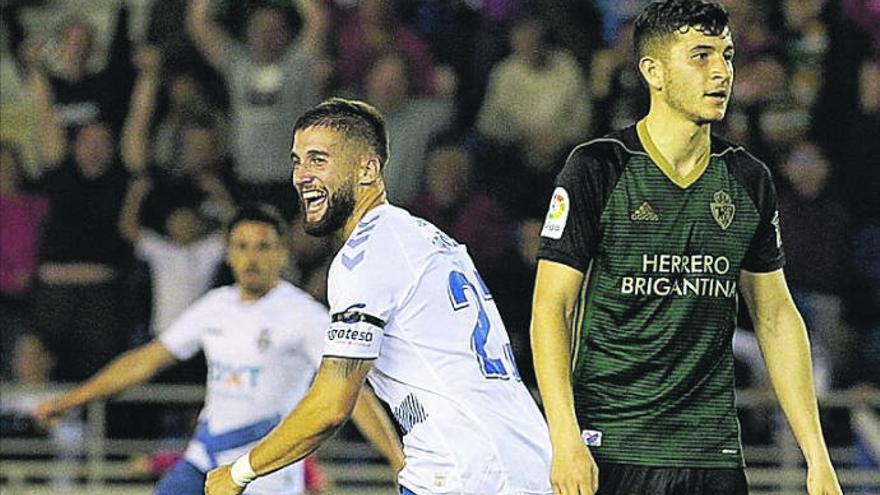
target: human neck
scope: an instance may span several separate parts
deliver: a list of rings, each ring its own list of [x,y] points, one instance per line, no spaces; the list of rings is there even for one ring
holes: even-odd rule
[[[271,285],[264,288],[260,290],[249,290],[239,284],[240,297],[242,301],[249,302],[255,301],[263,297],[276,287],[278,283],[278,280],[275,280]]]
[[[704,160],[710,149],[710,139],[711,123],[699,124],[675,111],[662,103],[657,103],[655,99],[651,104],[651,109],[645,119],[647,130],[654,145],[663,156],[675,169],[677,175],[686,176]]]
[[[387,199],[385,191],[383,187],[371,186],[356,202],[352,213],[340,232],[341,237],[343,241],[349,237],[354,230],[360,220],[371,210],[379,206],[387,203]]]

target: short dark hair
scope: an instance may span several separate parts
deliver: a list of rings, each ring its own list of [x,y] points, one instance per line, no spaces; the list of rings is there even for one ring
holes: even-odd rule
[[[275,207],[261,203],[250,203],[240,207],[233,218],[229,223],[227,229],[227,234],[231,234],[233,230],[238,224],[246,222],[254,222],[267,224],[273,227],[276,231],[279,237],[283,239],[286,235],[286,224],[279,212]]]
[[[683,28],[697,28],[706,35],[715,36],[721,35],[729,24],[729,16],[725,7],[716,2],[703,0],[662,0],[653,2],[646,7],[636,19],[634,25],[634,48],[636,63],[646,54],[646,48],[651,42],[661,38],[669,37]]]
[[[388,136],[385,120],[376,108],[362,101],[339,98],[330,98],[302,114],[297,120],[293,129],[293,134],[302,129],[313,127],[327,127],[338,131],[350,138],[360,139],[370,146],[379,158],[381,168],[387,163],[389,152]]]

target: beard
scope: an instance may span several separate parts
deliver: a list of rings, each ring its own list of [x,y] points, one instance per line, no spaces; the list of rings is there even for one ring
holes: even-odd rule
[[[333,233],[342,228],[352,213],[355,205],[353,187],[349,185],[341,188],[335,192],[328,198],[327,209],[324,215],[319,221],[314,223],[304,222],[303,224],[305,232],[312,236],[319,237],[323,237]]]

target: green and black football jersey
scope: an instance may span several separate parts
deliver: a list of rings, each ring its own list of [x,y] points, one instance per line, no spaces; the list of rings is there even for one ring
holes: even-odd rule
[[[735,404],[732,340],[737,310],[737,287],[740,271],[767,272],[781,268],[784,262],[778,227],[776,194],[768,169],[743,149],[712,136],[711,152],[689,177],[679,178],[653,145],[642,120],[638,125],[576,147],[559,175],[544,226],[539,258],[571,266],[586,275],[573,336],[573,382],[576,413],[586,442],[597,460],[650,466],[723,468],[743,466]]]

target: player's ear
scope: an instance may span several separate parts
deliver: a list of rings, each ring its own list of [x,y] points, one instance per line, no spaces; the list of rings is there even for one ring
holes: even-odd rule
[[[662,62],[656,58],[647,55],[642,57],[639,61],[638,67],[641,74],[650,88],[656,91],[661,91],[663,88],[663,74],[664,68]]]
[[[367,186],[373,184],[380,178],[381,172],[381,166],[378,157],[372,155],[365,158],[361,163],[358,174],[358,181],[359,185]]]

